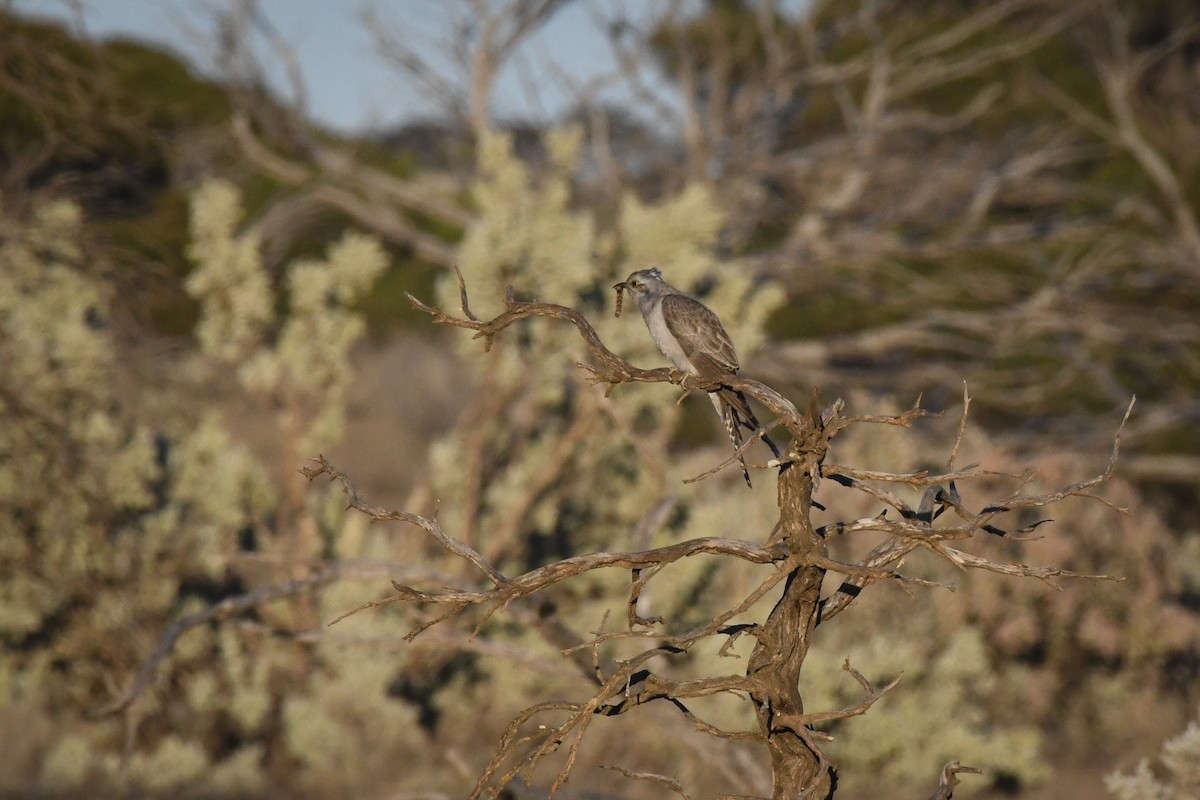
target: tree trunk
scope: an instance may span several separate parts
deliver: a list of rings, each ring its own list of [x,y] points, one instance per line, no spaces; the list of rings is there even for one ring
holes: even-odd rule
[[[801,721],[804,710],[799,687],[800,671],[809,648],[817,621],[821,587],[825,570],[814,566],[799,566],[789,576],[782,595],[766,621],[749,662],[747,674],[755,679],[754,698],[758,720],[771,756],[774,784],[773,797],[778,800],[801,797],[830,798],[836,785],[836,772],[813,747]],[[818,424],[813,423],[803,440],[794,440],[789,455],[793,462],[781,471],[778,479],[779,533],[794,555],[826,554],[825,542],[816,533],[809,519],[814,475],[828,444]]]

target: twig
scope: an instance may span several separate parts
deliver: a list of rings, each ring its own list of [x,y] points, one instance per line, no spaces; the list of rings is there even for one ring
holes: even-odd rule
[[[788,724],[795,730],[799,727],[809,727],[818,723],[847,718],[864,714],[884,695],[897,685],[902,677],[902,673],[880,689],[874,689],[870,683],[859,671],[852,667],[848,657],[843,662],[842,669],[851,675],[864,691],[864,697],[855,705],[828,712],[808,713],[779,720]]]
[[[601,765],[601,768],[616,772],[634,780],[641,780],[659,783],[685,800],[691,800],[679,780],[655,773],[641,772],[634,772],[618,766],[610,765]]]
[[[421,527],[450,552],[469,561],[499,586],[507,583],[507,579],[470,546],[445,534],[437,520],[408,512],[388,510],[373,505],[362,499],[344,471],[335,467],[322,455],[318,455],[300,470],[310,481],[323,474],[329,475],[331,480],[336,480],[342,484],[344,494],[349,498],[349,505],[370,517],[375,521],[390,520],[404,521]]]
[[[959,428],[950,454],[947,460],[946,468],[947,472],[954,472],[954,464],[966,430],[971,399],[968,393],[965,380],[963,383],[963,403],[962,412],[960,417]]]

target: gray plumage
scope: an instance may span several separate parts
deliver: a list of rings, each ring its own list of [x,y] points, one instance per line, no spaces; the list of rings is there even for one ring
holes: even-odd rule
[[[679,370],[710,380],[737,373],[739,364],[732,340],[717,315],[701,302],[665,282],[659,269],[653,268],[633,272],[625,281],[615,285],[619,292],[626,290],[636,303],[656,345]],[[735,448],[740,448],[743,442],[741,427],[756,431],[759,425],[743,392],[724,386],[708,394]],[[778,459],[781,453],[771,439],[764,434],[763,438]],[[744,459],[739,455],[744,478],[749,486],[750,480]]]

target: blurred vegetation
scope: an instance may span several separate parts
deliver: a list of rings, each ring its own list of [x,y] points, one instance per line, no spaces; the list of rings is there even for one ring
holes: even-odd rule
[[[844,704],[855,688],[839,670],[845,656],[868,676],[881,681],[905,674],[899,686],[863,717],[838,724],[828,755],[845,766],[843,778],[848,789],[881,792],[894,782],[913,781],[904,771],[924,767],[927,774],[947,759],[927,745],[951,746],[965,761],[989,769],[998,785],[1025,786],[1048,778],[1058,760],[1077,758],[1083,751],[1105,763],[1122,762],[1185,721],[1189,699],[1196,695],[1200,625],[1193,601],[1197,578],[1192,552],[1200,541],[1172,530],[1132,484],[1118,479],[1106,486],[1104,499],[1128,511],[1122,516],[1101,505],[1072,500],[1055,509],[1052,529],[1038,541],[1021,544],[997,539],[975,549],[980,555],[1025,563],[1051,563],[1066,569],[1123,576],[1123,582],[1063,583],[1059,592],[1041,583],[976,572],[952,573],[934,559],[918,556],[904,566],[912,574],[955,584],[956,591],[906,594],[896,587],[880,587],[875,606],[850,610],[851,620],[830,628],[806,664],[807,701],[819,707]],[[899,463],[933,468],[957,420],[943,420],[924,432],[851,430],[830,459],[878,467]],[[977,428],[969,429],[960,455],[1005,475],[1028,468],[1028,454]],[[1046,490],[1079,474],[1079,453],[1040,453],[1032,490]],[[835,520],[878,514],[878,508],[830,485],[819,496]],[[864,544],[842,541],[832,544],[834,557],[849,559],[866,551]],[[994,485],[979,484],[970,491],[987,497],[1000,493],[1006,480],[998,475]],[[913,758],[896,757],[897,749],[915,740],[928,748]],[[962,685],[938,676],[948,670]],[[941,708],[927,717],[915,709]],[[921,734],[919,725],[939,726]]]
[[[1159,759],[1162,768],[1156,773],[1147,760],[1141,760],[1132,774],[1114,772],[1107,777],[1108,790],[1119,800],[1185,800],[1200,793],[1200,726],[1193,720],[1182,733],[1164,743]]]
[[[323,714],[356,721],[355,712],[380,725],[391,707],[402,731],[413,716],[401,704],[362,700],[357,713],[337,680],[362,680],[386,656],[363,650],[352,660],[294,639],[315,627],[320,602],[312,594],[262,607],[239,625],[201,627],[185,633],[156,674],[152,692],[139,699],[135,718],[93,717],[152,655],[166,623],[226,597],[309,576],[315,564],[334,553],[358,560],[371,537],[342,538],[341,514],[308,490],[295,468],[298,452],[323,448],[338,437],[345,410],[339,399],[352,378],[346,355],[365,329],[363,320],[346,309],[386,265],[377,241],[349,235],[322,259],[289,264],[286,297],[277,298],[262,266],[255,237],[237,234],[241,216],[236,189],[217,182],[197,192],[192,215],[194,269],[187,283],[200,305],[197,352],[156,368],[170,379],[128,394],[120,388],[139,376],[129,360],[149,355],[123,341],[112,318],[111,289],[87,271],[88,243],[78,205],[62,200],[34,206],[28,218],[5,216],[0,276],[3,424],[0,515],[4,606],[0,663],[3,729],[23,740],[5,753],[3,788],[163,795],[259,792],[269,787],[314,790],[333,774],[342,788],[357,771],[331,772],[302,736],[322,729]],[[233,437],[219,410],[186,401],[218,368],[233,367],[246,392],[275,414],[279,475]]]
[[[769,320],[773,337],[808,341],[805,360],[778,368],[779,379],[798,369],[830,391],[864,388],[925,394],[938,408],[955,400],[945,369],[972,380],[979,418],[992,425],[1079,443],[1100,415],[1116,412],[1133,393],[1159,418],[1132,439],[1141,452],[1196,456],[1200,343],[1192,312],[1200,303],[1196,219],[1200,214],[1200,174],[1193,154],[1200,139],[1195,4],[1176,0],[1149,3],[1028,1],[988,4],[952,2],[816,2],[809,17],[795,20],[765,4],[713,0],[701,14],[672,17],[647,40],[664,76],[675,82],[694,118],[688,131],[687,170],[719,181],[729,202],[729,247],[759,259],[761,270],[785,282],[791,301]],[[1144,474],[1157,481],[1165,472],[1147,459]],[[1163,439],[1158,423],[1174,432]]]
[[[458,283],[405,245],[348,231],[361,221],[330,208],[292,218],[279,238],[263,222],[302,191],[248,159],[229,129],[238,97],[150,46],[128,42],[94,44],[0,11],[0,791],[158,796],[367,796],[380,790],[460,796],[516,709],[579,686],[580,666],[560,656],[559,627],[596,630],[628,576],[587,578],[538,609],[515,608],[484,626],[400,641],[424,610],[371,610],[325,630],[323,622],[385,591],[388,576],[449,586],[469,579],[412,530],[369,527],[295,473],[303,457],[336,445],[346,424],[363,335],[416,320],[403,291],[457,309]],[[1068,27],[1046,27],[1068,2],[1030,2],[938,53],[947,62],[1042,35],[1019,55],[897,98],[894,110],[953,118],[994,86],[978,113],[944,130],[888,129],[868,149],[842,110],[868,96],[867,72],[838,87],[806,74],[770,112],[724,128],[725,144],[667,157],[609,191],[582,177],[591,144],[580,127],[445,145],[454,162],[432,165],[398,136],[356,140],[254,120],[252,130],[269,148],[323,176],[319,147],[336,147],[385,176],[407,181],[455,169],[469,178],[440,193],[472,215],[471,224],[413,211],[404,218],[455,250],[477,315],[495,312],[507,286],[585,310],[608,346],[644,367],[662,363],[636,316],[611,317],[607,286],[650,263],[721,311],[742,357],[805,398],[815,377],[780,356],[787,342],[839,342],[911,325],[926,335],[892,348],[836,350],[823,365],[823,393],[843,392],[864,413],[923,391],[948,408],[967,378],[986,426],[968,437],[969,458],[1002,472],[1038,467],[1037,482],[1058,486],[1089,472],[1116,421],[1114,398],[1139,394],[1133,457],[1197,456],[1200,346],[1192,335],[1200,294],[1195,262],[1182,255],[1170,201],[1131,152],[1078,125],[1047,84],[1088,113],[1112,122],[1097,64],[1117,63],[1101,15],[1079,12]],[[1027,552],[994,547],[1003,556],[1125,576],[1125,582],[1049,587],[991,576],[926,573],[959,589],[905,597],[876,586],[818,639],[804,677],[809,711],[846,704],[854,687],[837,668],[846,656],[874,682],[906,677],[869,715],[831,727],[846,792],[914,796],[949,757],[989,769],[983,784],[1020,792],[1048,779],[1062,761],[1113,763],[1146,753],[1200,701],[1200,522],[1193,475],[1133,470],[1104,493],[1129,514],[1075,505]],[[678,482],[711,466],[719,436],[703,397],[674,404],[661,386],[625,385],[606,398],[579,373],[575,331],[529,323],[489,351],[465,335],[433,365],[405,365],[404,380],[464,369],[473,381],[454,429],[438,433],[406,508],[430,514],[508,571],[591,549],[635,549],[682,537],[771,531],[769,481]],[[702,14],[666,24],[643,43],[672,79],[695,58],[702,109],[743,106],[771,69],[767,30],[792,52],[808,52],[802,24],[742,2],[709,2]],[[601,763],[670,774],[703,791],[769,792],[753,745],[715,746],[676,716],[651,711],[639,727],[608,721],[581,752],[580,782]],[[1192,213],[1200,214],[1198,50],[1193,41],[1162,53],[1135,84],[1141,131],[1168,164]],[[867,4],[818,3],[811,27],[825,66],[858,64],[884,41],[897,63],[986,3],[879,3],[881,29],[862,24]],[[224,599],[322,575],[325,568],[336,580],[184,633],[145,693],[122,716],[93,716],[131,681],[171,623]],[[675,595],[645,598],[681,624],[722,607],[757,581],[753,567],[697,559],[671,566]],[[945,428],[839,441],[838,461],[901,470],[941,462]],[[1190,2],[1114,3],[1129,22],[1125,40],[1139,53],[1170,43],[1196,19]],[[1178,791],[1144,766],[1111,782],[1122,800],[1185,794],[1192,731],[1165,750]],[[1060,156],[1028,183],[1002,184],[973,229],[961,230],[981,175],[997,175],[1050,141]],[[695,654],[673,668],[704,675],[745,666],[724,653]],[[828,197],[854,165],[868,167],[861,193],[842,207]],[[729,729],[753,725],[745,709],[715,701],[704,715]],[[830,485],[819,495],[834,519],[879,513],[844,503]],[[1039,296],[1052,300],[1047,316],[1019,316]],[[648,786],[629,782],[627,796],[653,796]]]
[[[36,23],[0,10],[0,145],[0,170],[9,207],[26,204],[42,193],[76,200],[83,208],[106,281],[118,287],[117,302],[124,313],[133,314],[157,331],[172,335],[189,334],[199,313],[182,285],[191,266],[184,255],[188,240],[187,192],[209,177],[224,177],[241,187],[250,216],[261,214],[287,192],[278,179],[247,162],[228,130],[238,95],[214,80],[199,77],[178,58],[146,44],[118,39],[99,44],[78,39],[54,24]],[[375,325],[386,328],[413,318],[403,293],[429,287],[431,267],[403,247],[387,243],[394,261],[400,261],[361,303]],[[351,220],[330,210],[299,225],[285,252],[270,254],[273,265],[288,257],[317,255],[340,236]],[[344,141],[362,162],[396,177],[410,177],[418,168],[409,147],[387,146],[366,137]],[[460,234],[434,218],[419,223],[451,241]],[[288,131],[273,130],[270,143],[295,150],[297,143]],[[316,128],[307,128],[303,135],[320,142],[335,139]],[[272,108],[275,101],[260,91],[253,98],[263,108]]]

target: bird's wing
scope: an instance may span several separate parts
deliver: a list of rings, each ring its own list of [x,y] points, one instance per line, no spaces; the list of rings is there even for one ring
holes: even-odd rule
[[[732,341],[715,313],[697,300],[682,294],[670,294],[662,299],[663,316],[668,329],[700,376],[710,378],[737,372],[739,365]]]

